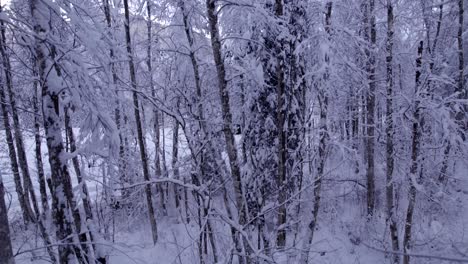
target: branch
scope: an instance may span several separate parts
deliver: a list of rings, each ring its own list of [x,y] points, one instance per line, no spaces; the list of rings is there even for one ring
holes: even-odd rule
[[[400,255],[413,257],[420,258],[435,259],[439,260],[455,262],[462,263],[468,263],[468,259],[458,258],[447,257],[431,255],[414,253],[406,253],[395,251],[391,251],[383,249],[380,249],[361,242],[363,245],[367,247],[376,251],[388,254],[396,255]]]
[[[126,185],[123,187],[115,188],[115,190],[123,190],[136,187],[150,184],[167,183],[172,183],[194,191],[200,194],[204,194],[205,187],[203,186],[199,186],[192,184],[185,183],[182,181],[170,178],[160,178],[162,179],[158,179],[147,181]]]

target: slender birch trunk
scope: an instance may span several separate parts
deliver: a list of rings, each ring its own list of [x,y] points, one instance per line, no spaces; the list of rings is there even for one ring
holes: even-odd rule
[[[82,200],[85,213],[87,219],[93,219],[92,210],[89,194],[86,182],[83,178],[78,158],[77,156],[72,158],[72,162],[79,185],[81,185],[81,190],[83,194]],[[70,152],[74,153],[77,149],[75,139],[75,137],[71,123],[69,110],[67,106],[64,111],[65,118],[65,126],[66,134],[69,140]]]
[[[218,16],[216,12],[215,0],[206,0],[206,4],[211,40],[212,49],[215,63],[218,82],[218,86],[221,103],[221,108],[223,119],[223,131],[225,139],[227,153],[229,159],[231,175],[233,183],[239,223],[242,227],[246,222],[247,218],[242,184],[241,178],[241,174],[238,155],[232,130],[233,125],[232,118],[232,114],[230,106],[230,100],[228,88],[227,86],[225,66],[222,58],[221,43],[218,25]],[[246,242],[244,237],[244,247],[248,247]],[[249,258],[247,257],[245,262],[249,263]]]
[[[24,155],[24,148],[20,149],[15,149],[23,145],[18,144],[21,135],[18,134],[19,130],[19,126],[16,126],[18,119],[16,110],[16,106],[12,92],[11,67],[9,62],[9,58],[6,53],[6,48],[4,22],[0,21],[1,30],[0,39],[0,51],[2,58],[2,63],[5,75],[5,84],[0,89],[0,101],[2,109],[4,127],[5,131],[11,166],[15,182],[16,191],[18,195],[20,206],[22,208],[23,216],[25,222],[34,221],[34,213],[30,205],[29,196],[29,183],[27,179],[29,176],[29,170],[25,170],[24,161],[21,155],[17,155],[22,149]],[[15,133],[13,137],[11,122],[10,124],[9,113],[11,108],[12,114],[16,114],[16,120],[13,116],[13,129]],[[21,177],[19,172],[20,168],[23,174],[23,181],[21,184]],[[0,13],[3,13],[3,11],[0,6]],[[10,105],[10,108],[7,107],[7,101]],[[7,91],[9,96],[8,101],[7,100]]]
[[[43,213],[49,212],[48,198],[46,188],[46,182],[43,164],[42,153],[42,140],[40,132],[40,118],[41,116],[39,108],[38,89],[39,85],[37,80],[35,80],[34,83],[33,109],[34,111],[34,130],[35,148],[36,168],[37,166],[38,176],[39,188],[41,196],[41,202]],[[37,74],[37,66],[34,60],[33,65],[34,70],[33,74],[36,78]]]
[[[16,100],[13,88],[12,75],[10,59],[9,55],[6,50],[6,39],[5,25],[3,21],[0,21],[1,28],[0,49],[0,53],[2,57],[2,62],[4,70],[5,81],[8,93],[11,115],[13,122],[14,138],[16,146],[18,156],[17,156],[19,165],[23,176],[23,184],[25,199],[28,204],[30,198],[33,208],[36,215],[40,214],[36,197],[29,171],[29,168],[25,151],[23,136],[21,131],[19,117],[16,104]],[[0,12],[2,12],[1,7]]]
[[[125,25],[126,45],[128,55],[129,63],[129,71],[131,82],[131,86],[133,90],[133,102],[135,118],[137,128],[137,132],[138,142],[143,169],[143,175],[145,181],[150,181],[148,158],[145,145],[145,139],[143,133],[142,120],[141,120],[138,95],[137,94],[137,87],[135,67],[134,65],[130,32],[130,26],[129,9],[128,0],[124,0],[125,21]],[[145,190],[149,215],[149,219],[151,227],[153,243],[156,244],[158,239],[156,219],[155,218],[155,213],[153,205],[151,185],[147,184],[145,187]]]
[[[174,179],[179,179],[180,177],[178,160],[179,136],[179,124],[177,120],[174,120],[173,135],[172,156],[171,164],[172,166],[173,173]],[[173,186],[174,190],[175,205],[177,210],[179,208],[180,200],[178,187],[175,183]]]
[[[148,40],[147,49],[147,58],[146,62],[148,69],[149,80],[151,95],[154,99],[156,96],[156,91],[154,85],[153,75],[152,56],[152,5],[152,0],[146,1],[147,7],[147,14],[148,18],[147,25],[147,42]],[[155,106],[153,108],[153,134],[155,149],[155,156],[154,160],[156,177],[162,177],[160,157],[160,153],[161,149],[160,146],[160,128],[159,113]],[[164,197],[163,189],[162,184],[158,184],[156,188],[159,193],[160,193],[160,197]],[[166,208],[164,199],[161,199],[161,205],[164,211],[163,213],[165,214]]]
[[[52,210],[54,222],[56,226],[56,232],[57,240],[62,243],[58,246],[60,263],[67,263],[71,260],[73,255],[77,256],[79,262],[85,262],[80,246],[73,243],[73,229],[72,222],[78,225],[79,216],[75,212],[70,217],[69,210],[73,211],[74,200],[70,176],[66,162],[64,158],[65,154],[61,130],[60,107],[60,88],[56,82],[50,82],[50,78],[54,78],[59,79],[59,75],[54,66],[51,49],[47,47],[44,32],[50,32],[50,12],[48,12],[49,7],[41,1],[35,0],[30,0],[29,2],[34,28],[36,34],[35,53],[38,67],[41,86],[42,106],[45,133],[46,137],[51,171],[52,199]],[[80,229],[78,226],[77,230],[79,233]]]
[[[410,189],[408,196],[408,209],[407,207],[403,243],[403,249],[404,253],[409,253],[411,247],[412,229],[414,209],[416,202],[416,198],[417,190],[415,184],[417,184],[419,175],[417,175],[420,168],[419,162],[421,138],[421,125],[420,109],[419,105],[420,101],[420,82],[423,47],[423,42],[421,41],[418,50],[418,56],[416,60],[416,77],[414,107],[412,131],[412,143],[411,164],[409,178]],[[404,254],[403,259],[403,264],[410,264],[410,256]]]
[[[16,148],[15,150],[13,135],[11,131],[10,118],[9,120],[8,110],[6,102],[6,98],[3,84],[0,88],[0,99],[2,112],[2,116],[4,129],[6,136],[6,141],[9,152],[10,164],[15,184],[15,188],[18,198],[21,210],[23,215],[23,219],[25,222],[29,222],[33,220],[33,213],[28,200],[25,199],[25,192],[28,192],[23,187],[19,170],[19,167],[16,156]]]

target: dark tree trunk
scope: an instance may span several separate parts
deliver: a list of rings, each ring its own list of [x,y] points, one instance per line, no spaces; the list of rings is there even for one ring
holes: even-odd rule
[[[137,134],[138,142],[143,170],[143,176],[145,181],[150,181],[149,168],[148,161],[148,157],[146,152],[145,141],[140,113],[140,109],[137,88],[136,75],[132,52],[132,46],[131,41],[129,9],[128,0],[124,0],[125,21],[125,25],[126,45],[127,50],[129,62],[129,71],[131,82],[131,86],[133,90],[133,102],[135,118],[137,130]],[[156,244],[158,239],[156,219],[155,218],[155,213],[152,198],[152,194],[151,185],[147,184],[145,187],[145,190],[149,215],[149,219],[151,227],[153,243]]]
[[[277,81],[276,90],[277,95],[276,118],[277,123],[276,126],[278,130],[278,168],[276,181],[278,193],[277,204],[278,204],[277,225],[277,231],[276,244],[278,248],[283,248],[286,244],[286,232],[285,227],[287,214],[286,209],[287,190],[286,177],[287,147],[287,141],[285,127],[286,115],[285,102],[286,96],[285,71],[284,69],[286,60],[283,55],[284,43],[283,44],[281,39],[278,45],[278,55],[276,65],[276,77]],[[275,0],[275,16],[280,19],[283,15],[283,4],[282,0]]]
[[[393,252],[399,252],[399,243],[397,223],[395,219],[396,215],[394,197],[394,185],[393,181],[394,159],[394,133],[395,135],[393,120],[393,90],[394,86],[393,67],[393,62],[394,22],[393,6],[391,0],[387,0],[387,40],[386,47],[387,53],[386,58],[387,76],[386,83],[387,87],[386,102],[386,115],[385,119],[386,123],[386,130],[385,130],[387,139],[386,144],[386,201],[387,217],[386,221],[389,226]],[[393,263],[400,264],[399,255],[395,254],[393,256]]]
[[[40,122],[41,114],[39,109],[38,88],[39,83],[35,80],[34,85],[33,107],[34,113],[34,131],[35,147],[35,151],[36,165],[38,173],[38,179],[41,198],[42,209],[44,213],[49,211],[48,198],[46,188],[46,181],[44,171],[42,155],[42,150],[41,143],[42,145],[42,140],[40,132],[40,126],[41,120]],[[34,76],[38,75],[37,74],[37,67],[33,61],[34,72]]]
[[[415,184],[417,184],[419,176],[418,173],[420,165],[419,156],[420,156],[421,134],[422,121],[420,115],[420,109],[419,103],[421,99],[420,97],[420,81],[422,60],[423,48],[423,42],[421,41],[418,50],[418,56],[416,62],[416,83],[414,107],[412,131],[412,142],[411,165],[409,177],[409,183],[410,187],[408,197],[408,206],[406,214],[403,243],[403,249],[404,253],[408,253],[411,248],[412,229],[414,210],[416,202],[416,198],[417,190]],[[403,259],[403,264],[410,264],[410,256],[404,254]]]
[[[223,118],[223,130],[230,167],[231,175],[234,187],[235,203],[238,210],[238,217],[239,223],[242,227],[247,222],[246,207],[244,203],[244,196],[241,178],[241,174],[238,155],[232,130],[233,127],[232,114],[230,106],[230,98],[226,78],[226,71],[222,56],[220,35],[218,27],[218,17],[214,0],[206,0],[206,5],[211,39],[211,43],[216,69],[219,93],[221,104],[221,110]],[[244,247],[248,247],[247,243],[244,239]]]
[[[9,224],[6,205],[5,200],[5,193],[2,176],[0,171],[0,264],[15,264],[10,236]]]
[[[367,124],[366,147],[366,154],[367,168],[366,172],[367,190],[367,210],[368,216],[372,216],[375,209],[375,168],[374,164],[375,148],[375,120],[374,122],[375,114],[375,95],[376,83],[375,79],[376,65],[376,58],[374,49],[376,45],[376,33],[375,0],[364,0],[369,1],[366,5],[365,23],[366,21],[366,40],[370,40],[366,53],[368,58],[367,68],[369,89],[367,93],[366,103],[367,109]]]

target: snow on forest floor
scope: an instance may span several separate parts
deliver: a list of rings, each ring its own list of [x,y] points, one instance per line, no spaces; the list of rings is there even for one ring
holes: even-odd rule
[[[363,217],[365,209],[356,204],[364,205],[364,193],[354,183],[343,184],[341,192],[330,193],[325,186],[323,195],[329,199],[323,201],[317,230],[309,259],[309,263],[328,264],[361,264],[390,263],[390,258],[378,250],[388,248],[388,242],[383,242],[388,236],[388,230],[385,231],[384,209],[380,207],[373,223],[366,223]],[[198,227],[195,220],[188,224],[181,220],[180,213],[169,210],[169,216],[163,216],[159,213],[157,217],[159,234],[158,245],[152,245],[150,228],[143,214],[135,220],[130,220],[123,212],[115,218],[115,243],[104,242],[111,264],[150,264],[155,263],[170,264],[199,263],[199,257],[196,242],[199,238]],[[453,252],[466,252],[466,248],[456,248],[468,246],[468,185],[464,171],[458,176],[461,186],[460,191],[449,197],[455,206],[446,210],[448,214],[426,216],[422,214],[417,222],[415,238],[417,244],[414,249],[414,253],[450,257],[461,257]],[[48,263],[40,260],[40,254],[33,259],[31,249],[41,248],[41,242],[33,231],[18,230],[20,216],[13,181],[9,169],[9,160],[6,155],[0,158],[0,166],[7,190],[7,205],[10,210],[10,217],[15,252],[24,252],[16,257],[17,263],[21,264],[36,263]],[[213,220],[220,263],[224,262],[229,255],[230,237],[228,226],[217,218]],[[297,263],[296,259],[300,255],[300,250],[290,250],[285,254],[279,253],[272,256],[280,263]],[[28,135],[26,139],[27,154],[33,177],[36,176],[33,138]],[[164,133],[167,165],[171,165],[172,132],[169,128]],[[298,236],[297,248],[301,248],[303,236],[309,220],[309,214],[304,213],[300,222],[302,229]],[[412,258],[412,264],[442,264],[453,262],[423,258]],[[310,211],[312,196],[308,190],[303,196],[304,212]],[[88,180],[91,195],[95,196],[100,189],[98,181]],[[0,153],[7,153],[3,132],[0,136]],[[347,174],[348,179],[353,176],[349,169],[341,168],[336,174]],[[214,204],[219,208],[223,208],[221,197],[216,197]],[[405,207],[398,209],[398,215],[403,216]],[[187,153],[182,143],[181,150],[182,156]],[[151,140],[148,136],[148,145],[152,154]],[[48,162],[44,156],[45,169],[48,170]],[[44,141],[43,152],[47,149]],[[403,227],[403,222],[399,221],[399,226]],[[37,182],[34,177],[33,182]]]

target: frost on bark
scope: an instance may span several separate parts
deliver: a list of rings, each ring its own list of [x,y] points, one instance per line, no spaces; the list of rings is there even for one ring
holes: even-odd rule
[[[46,182],[43,163],[42,154],[42,146],[41,148],[42,140],[40,131],[41,123],[40,103],[38,96],[38,91],[39,85],[37,80],[35,80],[34,83],[33,109],[34,111],[34,129],[35,151],[36,165],[38,176],[39,188],[41,196],[41,203],[43,212],[48,212],[49,210],[48,198],[46,188]],[[33,61],[33,74],[36,78],[37,74],[37,66],[34,59]]]
[[[143,170],[143,176],[145,181],[150,181],[148,158],[145,143],[145,139],[143,133],[142,120],[140,114],[140,110],[137,87],[135,66],[134,64],[132,52],[132,45],[131,41],[129,9],[128,0],[124,0],[125,23],[126,48],[128,57],[129,69],[133,98],[133,103],[137,133],[138,142]],[[149,215],[149,219],[151,227],[153,244],[156,244],[158,239],[157,226],[155,217],[155,213],[153,203],[151,186],[148,183],[145,187],[145,190]]]
[[[409,253],[411,246],[412,232],[413,218],[416,201],[417,188],[415,184],[419,184],[420,175],[418,175],[420,170],[420,158],[421,142],[422,132],[421,134],[422,123],[420,101],[420,97],[424,92],[421,91],[421,85],[420,81],[423,50],[423,43],[421,40],[418,50],[418,56],[416,60],[415,94],[413,115],[412,134],[411,159],[411,164],[409,176],[409,183],[410,187],[408,195],[408,205],[406,213],[403,242],[403,249],[404,253]],[[410,264],[410,255],[403,255],[403,264]]]
[[[50,16],[49,7],[45,5],[42,1],[34,0],[30,0],[29,3],[36,37],[34,50],[37,63],[41,86],[42,110],[46,140],[48,149],[51,174],[52,195],[52,213],[56,231],[57,240],[62,243],[58,246],[60,263],[68,263],[75,255],[79,262],[85,261],[80,245],[76,245],[73,239],[73,221],[77,224],[80,220],[76,213],[70,215],[70,211],[74,204],[74,199],[70,176],[66,162],[63,140],[61,131],[60,104],[60,99],[61,81],[54,65],[51,50],[47,45],[47,36],[44,32],[50,32]],[[80,225],[78,225],[77,232],[81,231]]]
[[[386,221],[389,226],[392,245],[392,251],[399,252],[399,244],[397,223],[395,218],[396,216],[396,212],[394,198],[394,185],[393,181],[394,161],[394,133],[395,135],[393,119],[393,90],[394,86],[393,67],[393,56],[394,34],[394,22],[393,5],[390,0],[387,0],[387,34],[386,53],[387,51],[386,60],[387,73],[386,82],[387,87],[386,102],[386,115],[385,119],[386,125],[386,164],[386,201],[387,217]],[[398,264],[399,262],[399,255],[395,254],[393,256],[393,263]]]

